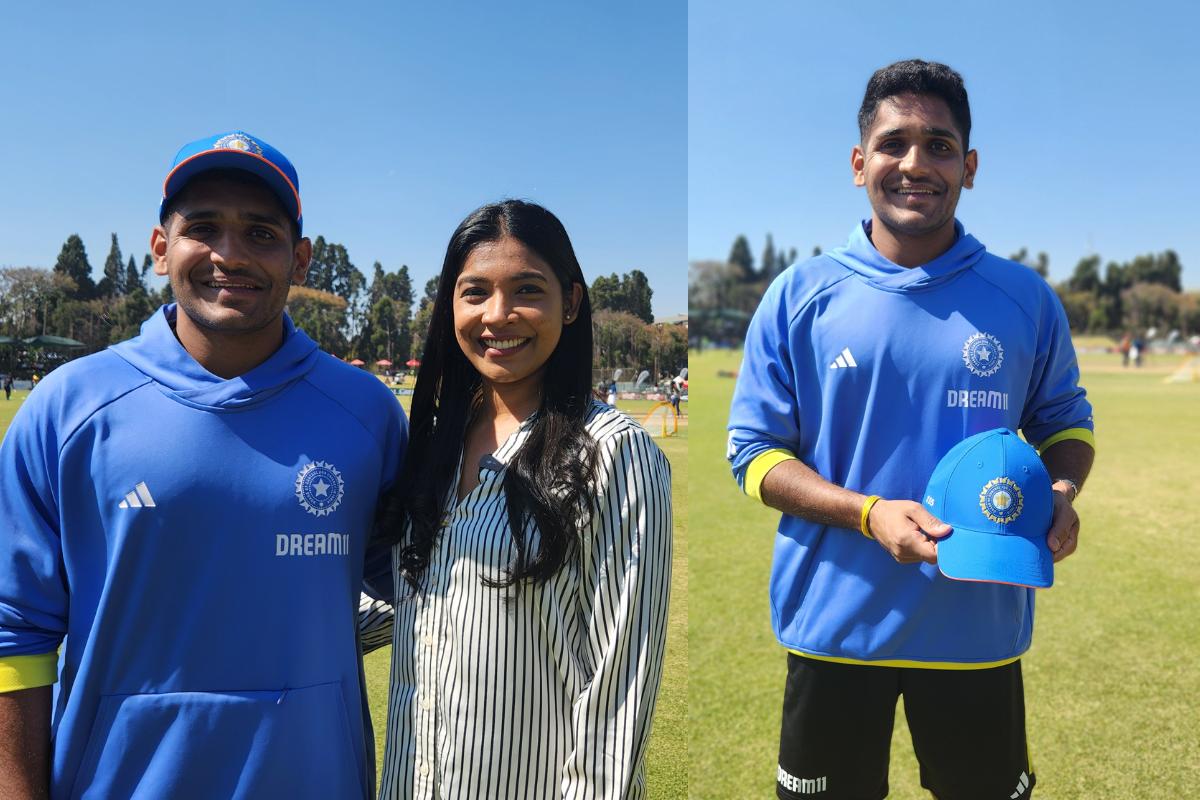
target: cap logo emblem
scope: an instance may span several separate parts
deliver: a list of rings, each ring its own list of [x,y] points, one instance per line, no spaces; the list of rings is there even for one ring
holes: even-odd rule
[[[307,512],[318,517],[333,513],[341,503],[345,488],[341,473],[332,464],[322,461],[307,463],[299,472],[295,482],[295,493],[300,504]]]
[[[1001,367],[1004,357],[1004,350],[998,339],[990,334],[978,332],[969,337],[964,344],[962,352],[964,363],[971,373],[980,377],[988,377],[996,373]]]
[[[214,144],[212,149],[218,150],[225,149],[232,149],[250,153],[262,156],[262,148],[257,142],[244,134],[239,133],[235,133],[223,137],[217,140]]]
[[[983,488],[980,495],[980,507],[985,516],[990,520],[996,523],[1008,523],[1018,519],[1023,509],[1023,494],[1017,483],[1008,477],[997,477],[988,482]]]

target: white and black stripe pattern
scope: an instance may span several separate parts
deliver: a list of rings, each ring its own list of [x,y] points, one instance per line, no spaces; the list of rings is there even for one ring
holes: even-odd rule
[[[383,601],[376,601],[364,592],[360,597],[358,620],[361,650],[365,655],[392,643],[393,632],[393,611],[391,605]]]
[[[460,504],[451,506],[425,577],[426,594],[414,598],[399,577],[393,647],[392,675],[380,798],[478,800],[644,798],[644,759],[663,662],[670,580],[672,518],[669,463],[647,433],[625,415],[594,402],[586,426],[598,445],[597,507],[577,557],[544,585],[509,589],[487,588],[480,577],[498,578],[513,556],[500,471],[481,470],[479,486]],[[527,422],[492,455],[506,465],[528,436]],[[384,621],[376,604],[364,606],[361,617],[377,630]],[[531,544],[536,542],[536,528],[530,523]]]

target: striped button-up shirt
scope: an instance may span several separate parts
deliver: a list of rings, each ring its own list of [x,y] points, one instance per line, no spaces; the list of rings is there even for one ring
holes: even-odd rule
[[[482,578],[500,579],[514,552],[505,503],[503,470],[528,436],[528,419],[480,466],[480,484],[459,503],[453,491],[424,580],[426,592],[415,596],[397,575],[391,683],[380,797],[461,800],[540,798],[644,798],[644,757],[662,668],[670,577],[672,517],[669,464],[641,426],[608,406],[594,402],[585,427],[598,444],[597,501],[590,526],[582,532],[578,554],[547,583],[506,589],[488,588]],[[389,618],[376,604],[364,606],[365,642],[378,641]],[[536,546],[536,526],[529,522],[530,547]]]

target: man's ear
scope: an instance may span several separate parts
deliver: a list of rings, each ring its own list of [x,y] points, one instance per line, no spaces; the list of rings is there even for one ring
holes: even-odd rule
[[[166,262],[166,257],[168,234],[164,225],[157,225],[152,231],[150,242],[150,250],[154,264],[154,274],[165,277],[168,273]]]
[[[291,281],[293,285],[303,285],[306,279],[307,271],[310,265],[313,250],[311,241],[306,237],[299,240],[294,247],[293,256],[293,269],[291,275]]]
[[[863,187],[866,183],[864,170],[865,164],[865,155],[861,145],[856,145],[852,148],[851,157],[851,164],[854,177],[854,186]]]
[[[973,188],[974,180],[978,165],[978,155],[976,150],[972,149],[965,156],[964,166],[963,187],[967,189]]]

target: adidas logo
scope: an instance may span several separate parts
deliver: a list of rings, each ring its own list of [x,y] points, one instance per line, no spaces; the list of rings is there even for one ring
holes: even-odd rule
[[[848,347],[839,354],[835,361],[830,364],[830,369],[835,369],[853,367],[858,367],[857,363],[854,359]]]
[[[1027,774],[1023,771],[1020,776],[1016,790],[1010,795],[1010,800],[1014,800],[1024,794],[1029,785],[1029,779]]]
[[[140,508],[145,507],[152,508],[157,506],[145,482],[139,482],[135,487],[134,491],[129,492],[119,504],[119,508]]]

